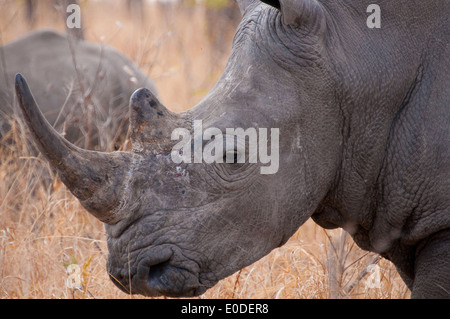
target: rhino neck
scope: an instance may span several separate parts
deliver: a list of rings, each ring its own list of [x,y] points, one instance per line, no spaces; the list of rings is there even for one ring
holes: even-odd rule
[[[394,149],[390,146],[396,132],[396,126],[403,113],[411,107],[411,97],[418,94],[424,71],[423,67],[426,57],[427,46],[439,19],[433,18],[433,11],[418,1],[405,1],[405,10],[412,13],[389,17],[389,13],[396,12],[397,8],[390,8],[391,3],[384,4],[381,29],[369,29],[365,23],[368,15],[365,11],[367,4],[361,3],[356,5],[352,13],[360,15],[358,19],[349,16],[351,13],[343,7],[332,3],[326,4],[334,14],[329,22],[330,35],[327,41],[327,53],[333,72],[342,126],[341,133],[343,142],[341,168],[336,176],[335,185],[313,216],[316,222],[327,228],[342,227],[352,234],[359,246],[365,249],[380,252],[388,249],[389,243],[380,248],[375,242],[374,226],[384,204],[381,195],[386,184],[386,163],[392,159]],[[404,17],[418,17],[410,29],[410,21],[403,21]]]

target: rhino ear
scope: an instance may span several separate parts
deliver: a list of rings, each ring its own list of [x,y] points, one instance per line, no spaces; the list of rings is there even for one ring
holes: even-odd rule
[[[273,7],[277,8],[281,12],[284,24],[294,27],[300,27],[304,26],[308,28],[312,31],[317,31],[322,30],[325,25],[325,18],[322,6],[318,0],[260,0],[263,2]]]
[[[278,0],[261,0],[261,2],[263,2],[278,9],[280,9],[281,8],[280,3],[280,1]]]

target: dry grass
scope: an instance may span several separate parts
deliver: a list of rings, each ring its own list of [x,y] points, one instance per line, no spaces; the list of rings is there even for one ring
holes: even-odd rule
[[[10,136],[17,142],[3,148],[0,154],[0,270],[0,298],[139,298],[121,293],[108,278],[105,268],[107,252],[105,231],[102,224],[86,213],[80,205],[52,173],[47,164],[41,157],[29,156],[20,126],[15,126]],[[181,111],[197,103],[215,83],[225,65],[236,23],[217,18],[211,19],[205,7],[184,5],[166,8],[155,4],[149,5],[142,23],[136,23],[125,11],[122,1],[117,3],[108,1],[107,7],[102,3],[84,2],[83,9],[87,39],[98,43],[103,35],[105,43],[116,47],[136,62],[154,79],[164,103],[173,111]],[[325,231],[309,220],[285,245],[261,260],[220,282],[201,298],[409,298],[409,293],[391,263],[381,259],[371,271],[366,268],[374,259],[375,255],[360,250],[342,230]],[[17,1],[1,1],[0,6],[0,27],[1,41],[6,42],[26,33],[30,30],[23,18],[24,13]],[[65,29],[59,14],[40,4],[35,29],[46,26],[61,30]],[[369,283],[377,275],[379,284],[376,288]],[[215,28],[208,28],[208,21],[215,21]],[[73,272],[78,272],[80,280],[74,280]],[[213,41],[221,36],[221,41]]]

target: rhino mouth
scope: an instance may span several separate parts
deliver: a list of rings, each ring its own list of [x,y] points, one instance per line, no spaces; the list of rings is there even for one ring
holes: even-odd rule
[[[149,297],[157,297],[161,296],[174,297],[194,297],[202,294],[211,286],[202,284],[199,279],[198,266],[193,262],[185,259],[182,261],[180,257],[180,252],[172,248],[163,251],[141,259],[136,268],[133,274],[128,273],[121,276],[121,273],[113,274],[110,270],[109,275],[116,286],[126,293],[131,294],[140,294]]]

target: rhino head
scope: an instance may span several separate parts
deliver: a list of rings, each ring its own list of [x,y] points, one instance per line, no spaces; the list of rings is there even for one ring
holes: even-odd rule
[[[297,229],[312,215],[331,187],[339,164],[340,144],[339,111],[335,103],[334,84],[330,74],[324,47],[326,27],[325,12],[315,0],[295,1],[291,0],[269,1],[239,0],[243,18],[234,39],[232,52],[223,75],[210,93],[195,107],[181,114],[175,114],[165,108],[148,89],[140,89],[133,94],[130,101],[130,137],[133,146],[130,152],[121,151],[109,153],[89,151],[74,146],[58,134],[43,117],[23,77],[16,75],[16,92],[27,124],[39,148],[59,174],[62,180],[87,211],[105,223],[109,253],[107,268],[112,281],[125,292],[153,296],[195,296],[203,293],[219,281],[268,254],[271,250],[284,244]],[[275,174],[262,174],[260,168],[266,164],[259,162],[240,161],[175,163],[171,155],[176,141],[170,136],[177,127],[193,132],[195,122],[200,120],[204,129],[217,128],[223,132],[228,128],[279,128],[279,165]],[[238,147],[224,150],[236,155],[239,151]],[[202,140],[205,148],[213,140]]]

